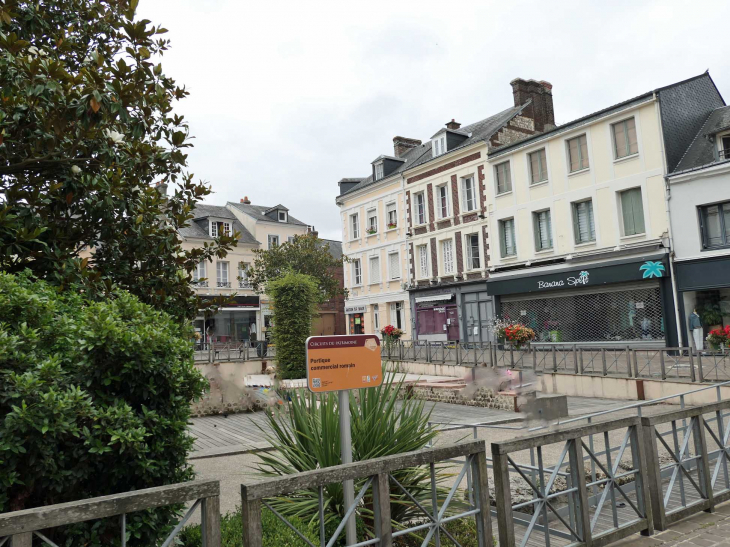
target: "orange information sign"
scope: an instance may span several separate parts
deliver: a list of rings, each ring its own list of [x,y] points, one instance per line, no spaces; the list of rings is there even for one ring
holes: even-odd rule
[[[363,335],[317,336],[308,338],[306,342],[307,384],[310,391],[318,393],[380,386],[382,382],[382,370],[380,341],[377,335]]]

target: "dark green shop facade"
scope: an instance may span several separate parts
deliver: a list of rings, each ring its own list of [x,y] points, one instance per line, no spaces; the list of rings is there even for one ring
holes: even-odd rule
[[[667,255],[662,254],[563,267],[535,272],[496,274],[487,281],[487,292],[494,298],[497,315],[509,320],[517,321],[533,329],[536,334],[536,342],[573,343],[589,345],[641,345],[659,347],[677,345],[676,323]]]

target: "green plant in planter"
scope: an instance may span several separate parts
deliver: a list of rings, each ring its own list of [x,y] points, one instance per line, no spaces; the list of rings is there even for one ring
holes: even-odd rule
[[[273,452],[259,454],[258,471],[267,476],[279,476],[341,464],[337,393],[315,394],[305,391],[293,391],[288,405],[288,413],[269,413],[269,425],[274,434],[267,434],[268,439],[275,448]],[[393,373],[384,372],[384,381],[381,387],[350,391],[353,461],[359,461],[421,449],[436,437],[436,432],[428,423],[431,411],[425,408],[425,402],[407,398],[399,402],[399,395],[404,386],[402,382],[396,382]],[[283,514],[314,523],[318,518],[318,491],[303,491],[271,500],[272,507]],[[427,468],[412,468],[393,472],[394,477],[421,503],[430,504],[430,476]],[[334,526],[343,518],[345,512],[341,484],[329,484],[324,490],[325,522],[327,527]],[[406,523],[424,516],[419,510],[398,488],[391,488],[391,513],[394,523]],[[372,500],[369,490],[357,512],[368,527],[372,520]],[[365,482],[360,480],[355,486],[357,492]],[[446,477],[439,471],[438,482]]]
[[[719,302],[707,302],[702,307],[697,310],[704,325],[710,326],[721,325],[723,321],[723,319]]]

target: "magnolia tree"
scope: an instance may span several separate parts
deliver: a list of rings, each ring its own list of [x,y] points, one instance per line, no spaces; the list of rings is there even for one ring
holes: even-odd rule
[[[114,285],[128,290],[145,302],[162,309],[184,322],[194,316],[199,305],[189,284],[190,274],[199,261],[224,254],[235,242],[235,236],[221,235],[214,243],[187,252],[181,248],[177,229],[191,221],[191,210],[211,190],[187,172],[187,149],[191,146],[188,124],[172,107],[189,93],[163,72],[159,59],[169,47],[165,28],[135,18],[136,0],[41,0],[34,2],[7,0],[0,4],[0,269],[10,272],[29,271],[59,286],[83,285],[88,294],[107,294]],[[158,191],[157,184],[170,187],[169,197]]]

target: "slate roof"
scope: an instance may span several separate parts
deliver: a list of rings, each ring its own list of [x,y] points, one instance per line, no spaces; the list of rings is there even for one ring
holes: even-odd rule
[[[190,225],[179,229],[180,235],[185,238],[211,239],[210,234],[195,221],[212,217],[232,220],[232,230],[240,233],[240,237],[239,242],[246,244],[260,244],[253,235],[238,221],[233,213],[223,206],[219,206],[198,204],[193,211],[193,220]]]
[[[518,107],[511,107],[485,119],[463,127],[453,132],[463,134],[472,135],[457,146],[448,150],[447,154],[474,144],[478,142],[487,140],[525,107],[528,103]],[[416,147],[411,149],[398,159],[406,160],[398,169],[389,175],[386,179],[435,159],[432,155],[432,146],[430,140]],[[374,183],[373,175],[360,180],[360,183],[338,197],[357,191]],[[342,179],[342,181],[350,180],[355,181],[359,179]]]
[[[269,206],[261,206],[257,205],[232,202],[228,202],[228,204],[247,214],[258,221],[279,222],[265,215],[266,212],[275,209],[276,207],[283,208],[283,206],[279,205],[273,208]],[[308,225],[302,222],[288,214],[287,217],[288,218],[287,222],[281,224],[292,224],[304,226]]]
[[[730,129],[730,106],[724,106],[711,112],[707,119],[700,129],[691,143],[672,174],[695,169],[716,163],[724,162],[728,160],[721,160],[716,156],[715,152],[717,144],[711,141],[706,137]]]
[[[343,255],[342,248],[342,242],[338,241],[325,239],[321,239],[323,245],[327,245],[329,249],[330,254],[336,259],[341,259]]]

